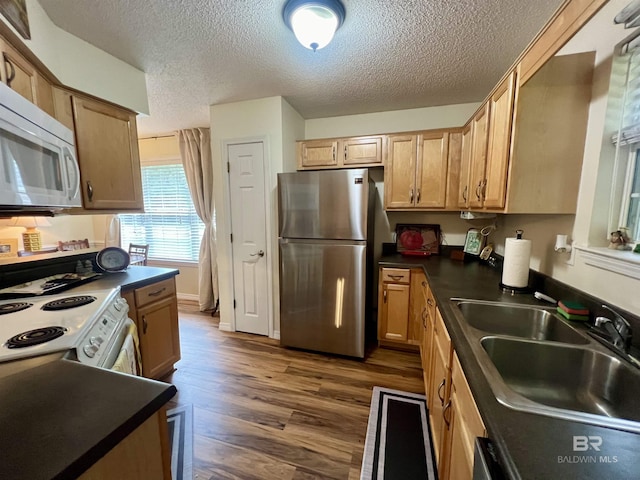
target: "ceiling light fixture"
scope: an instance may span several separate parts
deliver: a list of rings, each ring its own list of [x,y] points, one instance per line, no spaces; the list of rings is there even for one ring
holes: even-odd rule
[[[294,33],[299,42],[306,48],[316,51],[326,46],[332,39],[336,31],[343,23],[345,16],[345,8],[339,0],[288,0],[284,8],[283,15],[285,23]]]

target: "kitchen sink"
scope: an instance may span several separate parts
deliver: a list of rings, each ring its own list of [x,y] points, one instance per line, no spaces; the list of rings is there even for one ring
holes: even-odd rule
[[[583,417],[578,412],[591,415],[636,422],[640,422],[640,411],[637,407],[637,400],[640,396],[640,371],[614,356],[593,349],[569,347],[551,343],[533,342],[491,336],[482,338],[481,345],[499,374],[503,383],[511,392],[505,390],[499,400],[509,406],[532,407],[514,396],[512,392],[530,401],[560,411],[574,412],[573,416]],[[610,425],[609,420],[603,420],[603,424]],[[640,423],[636,427],[640,432]]]
[[[474,328],[488,333],[511,336],[529,339],[577,344],[588,344],[589,340],[550,311],[538,307],[474,301],[458,301],[457,305],[466,323]]]
[[[456,298],[451,298],[453,311],[465,336],[496,399],[505,406],[516,410],[640,433],[640,411],[637,401],[640,396],[640,370],[559,318],[552,307]]]

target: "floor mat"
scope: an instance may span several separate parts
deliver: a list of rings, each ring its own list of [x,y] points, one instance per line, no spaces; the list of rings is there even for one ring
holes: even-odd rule
[[[167,411],[167,420],[171,452],[171,467],[173,480],[193,480],[193,418],[192,405],[185,405]]]
[[[428,413],[425,396],[417,394],[379,387],[374,387],[372,397],[360,480],[404,479],[437,480],[437,476],[431,443],[431,438],[428,421]]]

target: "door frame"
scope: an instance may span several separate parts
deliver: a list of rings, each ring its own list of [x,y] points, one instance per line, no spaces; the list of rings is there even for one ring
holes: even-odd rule
[[[274,293],[273,278],[274,266],[278,266],[277,258],[278,252],[273,248],[278,243],[273,241],[274,224],[277,214],[276,210],[274,214],[275,185],[272,180],[272,171],[270,157],[270,145],[266,136],[258,136],[229,139],[222,141],[223,158],[223,169],[225,176],[223,196],[224,196],[224,228],[226,232],[232,233],[231,214],[231,196],[230,175],[226,168],[226,164],[229,160],[229,147],[233,145],[240,145],[250,143],[262,143],[263,153],[265,209],[267,215],[265,225],[267,260],[267,310],[268,338],[279,338],[279,332],[274,332]],[[225,279],[231,287],[232,299],[235,294],[234,287],[233,245],[227,235],[224,239],[230,253],[229,268]],[[220,324],[221,330],[236,331],[236,311],[231,302],[230,308],[233,313],[230,321],[227,325]]]

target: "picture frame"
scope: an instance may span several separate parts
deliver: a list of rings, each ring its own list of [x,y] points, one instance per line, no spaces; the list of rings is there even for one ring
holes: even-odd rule
[[[18,238],[9,238],[7,239],[0,239],[0,259],[7,258],[18,258]]]
[[[470,228],[467,232],[464,247],[464,253],[477,256],[481,253],[482,249],[483,249],[484,237],[479,230],[474,228]]]
[[[0,0],[0,12],[15,29],[24,39],[30,39],[30,30],[27,12],[26,0]]]
[[[403,255],[414,255],[419,256],[438,255],[440,252],[440,225],[436,224],[396,224],[396,248],[397,252]]]

